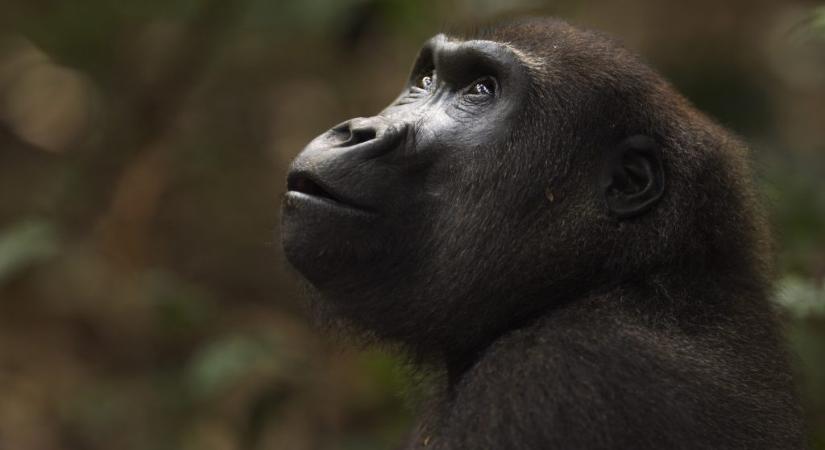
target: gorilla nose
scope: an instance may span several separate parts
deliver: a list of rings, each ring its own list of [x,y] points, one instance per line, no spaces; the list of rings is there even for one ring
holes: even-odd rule
[[[357,118],[349,120],[331,129],[330,132],[333,143],[332,148],[353,150],[362,149],[372,157],[378,156],[394,149],[398,144],[405,127],[392,124],[380,117],[372,117],[370,118]]]
[[[376,138],[378,134],[378,130],[377,124],[369,119],[352,119],[337,126],[331,130],[343,141],[336,147],[348,147],[370,141]]]

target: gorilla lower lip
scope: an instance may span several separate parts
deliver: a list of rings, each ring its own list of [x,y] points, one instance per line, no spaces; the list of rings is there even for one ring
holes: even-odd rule
[[[312,195],[304,192],[296,191],[288,191],[283,198],[283,204],[286,211],[291,211],[302,216],[307,213],[311,212],[310,217],[327,217],[330,215],[364,218],[372,217],[373,213],[359,207],[344,203],[329,197]]]
[[[332,207],[340,209],[346,209],[367,212],[366,210],[342,198],[307,174],[301,173],[295,173],[288,176],[287,188],[288,190],[284,198],[286,207],[297,207],[302,203],[325,207]]]

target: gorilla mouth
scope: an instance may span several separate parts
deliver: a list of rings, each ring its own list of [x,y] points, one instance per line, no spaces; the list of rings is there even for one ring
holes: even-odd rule
[[[287,181],[287,190],[306,194],[311,196],[324,198],[338,202],[339,200],[325,189],[318,183],[307,176],[302,174],[296,174],[290,176]]]
[[[332,203],[338,206],[344,206],[356,209],[362,209],[334,192],[328,186],[318,179],[310,174],[305,172],[296,172],[288,174],[287,183],[287,194],[297,194],[303,197],[322,201],[328,204]]]

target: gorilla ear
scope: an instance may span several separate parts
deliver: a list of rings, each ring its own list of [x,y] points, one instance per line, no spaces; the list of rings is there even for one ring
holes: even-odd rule
[[[643,213],[652,207],[660,198],[663,193],[665,183],[663,167],[660,155],[659,147],[653,139],[647,136],[637,135],[628,138],[623,141],[608,155],[601,183],[607,207],[611,215],[618,218],[629,218]]]

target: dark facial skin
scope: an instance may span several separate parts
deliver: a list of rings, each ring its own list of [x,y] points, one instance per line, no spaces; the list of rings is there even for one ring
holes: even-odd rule
[[[426,43],[401,96],[375,117],[351,119],[335,127],[313,140],[291,165],[284,205],[284,244],[291,262],[317,287],[365,289],[380,279],[377,272],[387,265],[403,265],[405,274],[426,261],[409,261],[412,249],[402,247],[410,243],[417,247],[430,236],[426,234],[433,224],[433,214],[448,215],[467,188],[445,179],[457,179],[482,149],[503,145],[526,90],[526,75],[512,52],[504,46],[490,41],[451,42],[442,34]]]
[[[501,25],[469,38],[434,37],[423,46],[401,95],[377,116],[348,120],[317,137],[297,156],[289,172],[282,210],[282,239],[288,260],[310,284],[319,321],[344,325],[378,340],[400,345],[419,365],[446,374],[441,390],[425,410],[406,447],[446,449],[803,448],[801,421],[784,350],[769,301],[770,285],[766,228],[751,185],[745,147],[700,113],[635,56],[603,36],[555,20],[535,19]]]

